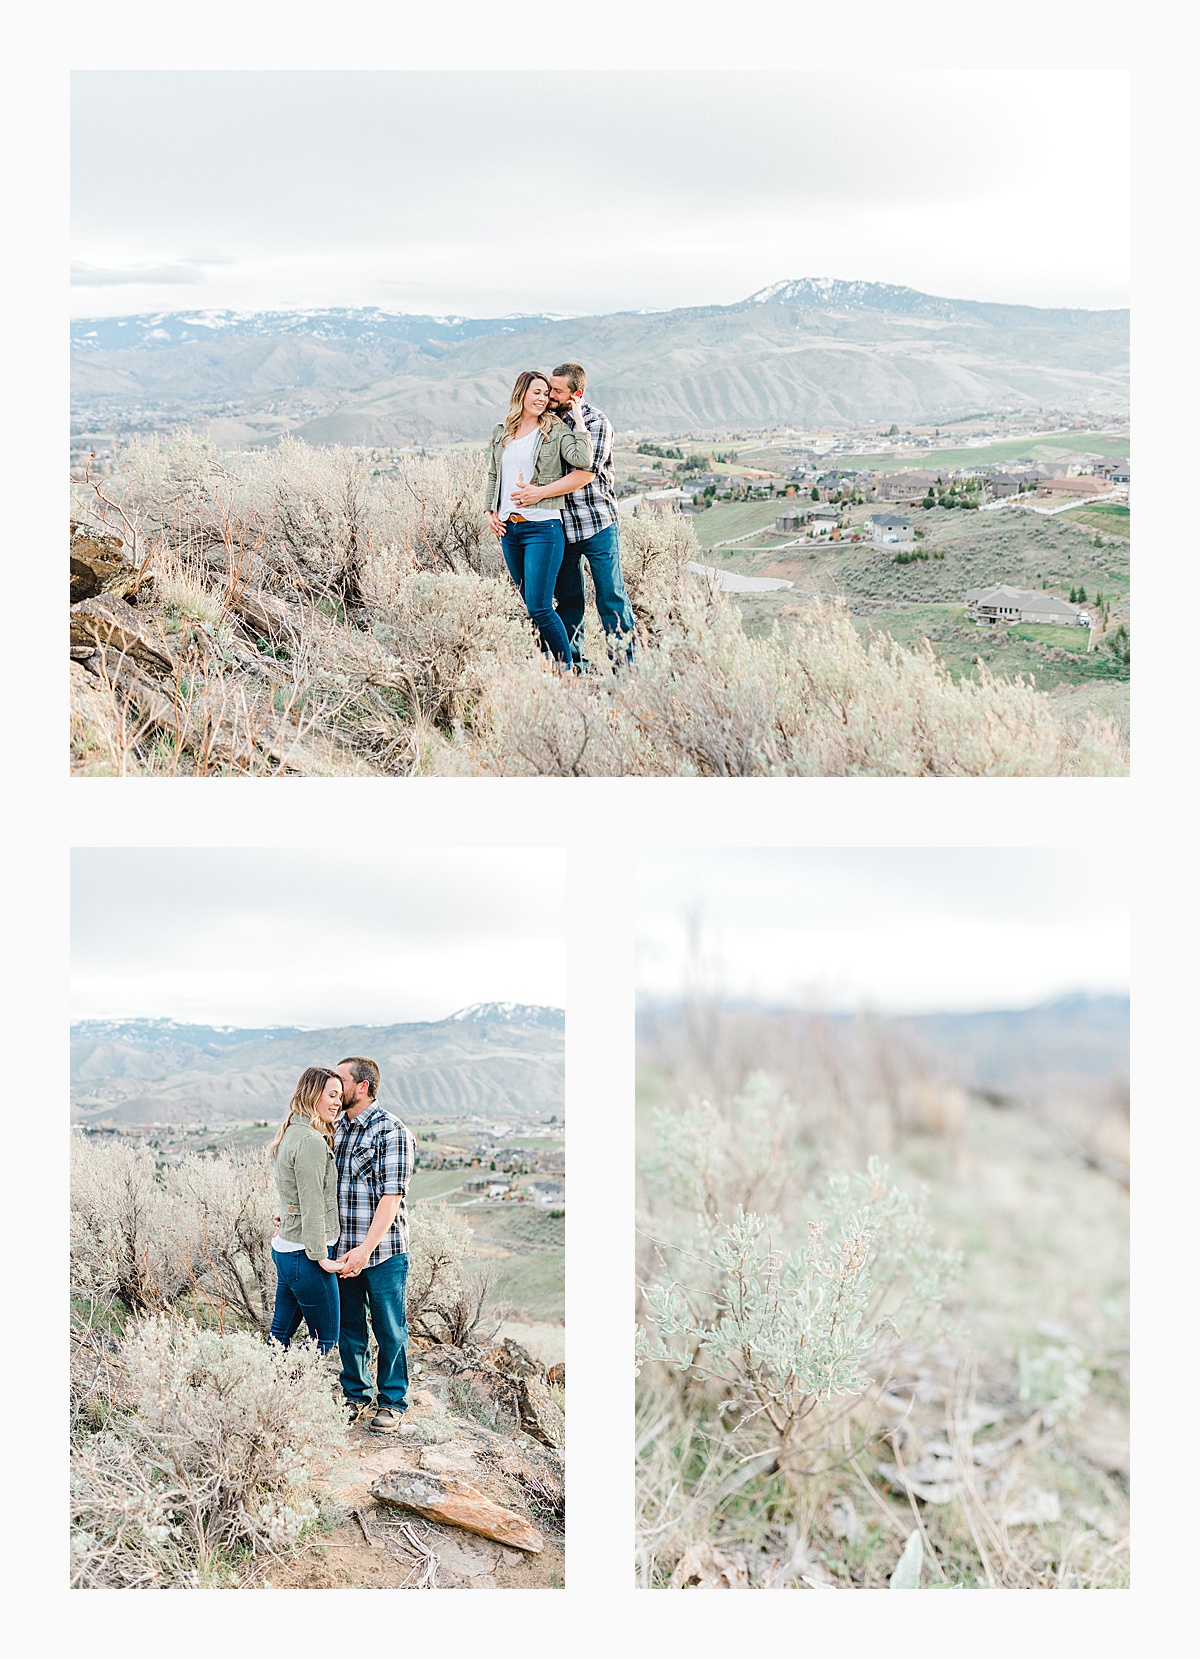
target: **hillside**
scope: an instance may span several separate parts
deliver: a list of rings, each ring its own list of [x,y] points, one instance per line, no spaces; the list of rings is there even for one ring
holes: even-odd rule
[[[519,368],[574,358],[586,363],[595,397],[622,428],[665,433],[743,425],[853,426],[865,422],[950,421],[984,408],[1122,411],[1128,403],[1128,312],[1042,309],[946,299],[884,284],[807,279],[773,285],[733,305],[572,318],[526,317],[477,320],[411,317],[370,309],[296,313],[174,313],[76,322],[72,329],[73,398],[76,424],[153,413],[163,420],[208,420],[222,442],[263,442],[289,430],[313,442],[379,445],[470,440],[485,437]]]
[[[240,1031],[151,1020],[82,1022],[71,1029],[72,1120],[83,1122],[105,1119],[126,1123],[240,1120],[250,1116],[278,1117],[300,1072],[309,1064],[336,1064],[345,1054],[364,1053],[377,1060],[383,1073],[381,1104],[413,1119],[480,1115],[500,1118],[563,1114],[563,1016],[560,1010],[509,1004],[483,1004],[437,1022],[308,1030],[286,1027]]]
[[[1015,1087],[1037,1074],[1062,1073],[1098,1077],[1129,1072],[1129,997],[1077,995],[1055,999],[1028,1009],[928,1015],[911,1018],[908,1022],[930,1045],[956,1061],[966,1082],[1001,1088]]]
[[[947,1070],[965,1085],[1009,1089],[1048,1075],[1100,1079],[1129,1074],[1129,997],[1074,993],[1021,1009],[941,1012],[899,1018],[891,1023],[916,1035],[922,1048],[948,1063]],[[682,1004],[646,1001],[639,1007],[639,1030],[644,1045],[665,1044],[673,1053],[689,1027]],[[732,1001],[722,1005],[722,1011],[735,1020],[741,1015],[757,1015],[763,1021],[800,1022],[802,1030],[806,1015],[799,1011]],[[830,1024],[847,1029],[857,1023],[858,1015],[831,1015]]]

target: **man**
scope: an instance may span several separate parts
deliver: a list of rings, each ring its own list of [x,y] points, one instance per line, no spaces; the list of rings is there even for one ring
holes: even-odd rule
[[[376,1103],[381,1073],[373,1060],[350,1056],[336,1067],[343,1086],[343,1111],[334,1130],[334,1152],[338,1171],[340,1332],[341,1384],[354,1423],[372,1409],[372,1385],[368,1354],[367,1313],[378,1347],[372,1430],[382,1432],[398,1428],[408,1400],[406,1289],[409,1244],[406,1193],[415,1163],[415,1138],[401,1122]]]
[[[623,650],[625,662],[632,661],[634,622],[620,567],[618,516],[613,457],[613,429],[603,413],[583,400],[587,374],[579,363],[561,363],[549,377],[552,410],[564,419],[582,419],[594,446],[593,475],[583,486],[564,491],[563,482],[537,491],[536,500],[549,494],[562,495],[562,516],[567,548],[555,587],[555,604],[571,643],[573,663],[587,667],[582,651],[585,598],[583,563],[587,561],[595,586],[597,608],[614,662]],[[534,498],[526,486],[524,505],[534,505]]]

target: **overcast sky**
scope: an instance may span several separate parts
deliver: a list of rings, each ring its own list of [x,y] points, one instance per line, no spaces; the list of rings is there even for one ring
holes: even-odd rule
[[[690,956],[701,985],[738,997],[837,1010],[872,1008],[885,1013],[1024,1007],[1067,991],[1124,992],[1128,990],[1129,934],[1127,878],[1109,853],[1058,849],[689,849],[641,852],[638,857],[638,977],[641,991],[673,998],[684,988]]]
[[[1128,304],[1128,76],[1112,71],[870,71],[820,51],[810,72],[434,72],[77,72],[73,78],[73,313],[78,316],[203,307],[260,308],[375,304],[401,311],[494,316],[516,311],[577,314],[738,301],[770,282],[812,275],[890,282],[958,298],[1103,308]],[[1077,222],[1076,189],[1095,207],[1102,233],[1086,233]]]
[[[383,1024],[442,1018],[471,1003],[498,1000],[564,1006],[563,855],[558,849],[348,851],[332,848],[327,851],[218,849],[76,849],[72,855],[72,1017],[168,1017],[201,1023],[248,1025]]]

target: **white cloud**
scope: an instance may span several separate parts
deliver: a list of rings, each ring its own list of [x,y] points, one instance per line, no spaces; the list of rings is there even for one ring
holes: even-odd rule
[[[83,73],[74,76],[74,236],[80,260],[129,268],[159,260],[163,248],[212,243],[237,261],[209,281],[214,305],[394,304],[398,283],[414,311],[575,313],[734,302],[773,280],[828,273],[898,283],[957,297],[1056,305],[1125,305],[1127,292],[1128,78],[1120,73],[905,71],[901,79],[872,68],[834,76],[821,71],[572,73],[565,108],[562,76],[537,72]],[[1102,199],[1104,237],[1054,236],[1052,191],[1082,132],[1087,134],[1089,180]]]
[[[641,989],[661,996],[678,996],[690,974],[732,996],[846,1009],[867,1005],[894,1012],[1025,1005],[1071,990],[1120,991],[1128,987],[1128,905],[1125,874],[1109,858],[1086,849],[930,849],[721,849],[642,853],[638,861],[638,976]]]
[[[75,260],[71,265],[70,278],[72,287],[148,286],[192,284],[204,281],[204,273],[198,264],[173,263],[143,264],[124,267],[97,265]]]
[[[159,1015],[236,1024],[386,1023],[444,1017],[463,1005],[491,999],[563,1005],[563,856],[557,849],[355,851],[335,844],[326,851],[219,849],[77,849],[72,856],[72,975],[74,1017]]]

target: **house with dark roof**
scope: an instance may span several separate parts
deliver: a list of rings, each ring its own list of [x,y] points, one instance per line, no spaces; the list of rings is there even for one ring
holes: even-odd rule
[[[813,534],[821,535],[830,533],[841,526],[843,515],[842,510],[835,505],[814,505],[809,514]]]
[[[867,517],[866,526],[870,533],[872,542],[877,545],[893,547],[912,547],[914,540],[913,525],[911,519],[905,515],[890,513],[877,513]]]

